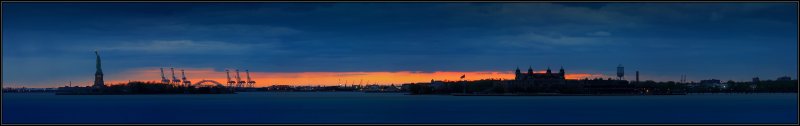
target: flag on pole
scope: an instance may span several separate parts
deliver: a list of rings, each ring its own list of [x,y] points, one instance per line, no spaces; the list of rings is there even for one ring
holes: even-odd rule
[[[460,77],[462,79],[464,79],[465,78],[465,74]]]

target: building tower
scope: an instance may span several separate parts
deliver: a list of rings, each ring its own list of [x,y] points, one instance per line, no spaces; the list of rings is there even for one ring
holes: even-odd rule
[[[255,83],[257,83],[255,81],[251,80],[249,73],[249,70],[246,70],[247,83],[249,86],[249,87],[253,88]]]
[[[170,82],[171,81],[167,79],[164,74],[163,68],[160,68],[161,71],[162,83],[169,84]]]
[[[227,81],[228,86],[231,88],[235,85],[233,85],[235,82],[236,81],[232,81],[230,76],[229,71],[228,69],[224,70],[226,71]]]
[[[177,79],[175,75],[174,74],[174,68],[170,68],[172,73],[172,82],[175,84],[180,84],[181,81]]]
[[[522,80],[522,76],[523,76],[520,69],[519,68],[518,66],[515,71],[515,76],[516,74],[515,79],[516,80]]]
[[[551,70],[549,66],[548,65],[546,72],[547,75],[550,75],[551,74]]]
[[[624,69],[622,65],[620,63],[617,68],[617,78],[618,76],[619,80],[622,80],[624,76]]]
[[[639,83],[639,71],[637,70],[635,74],[636,78],[635,82],[638,83]]]
[[[183,84],[184,85],[187,87],[191,86],[191,82],[188,80],[187,79],[185,75],[185,73],[183,69],[181,69],[182,78]]]
[[[528,73],[527,72],[528,75],[526,76],[531,77],[533,76],[533,70],[531,66],[529,66]]]
[[[566,79],[565,74],[565,69],[564,71],[563,66],[561,66],[559,71],[559,75],[562,79]]]
[[[239,71],[240,70],[236,69],[236,76],[237,88],[241,88],[245,83],[245,81],[242,81],[240,77]]]
[[[95,51],[96,57],[96,69],[95,78],[94,82],[93,87],[98,88],[104,87],[105,86],[104,84],[103,75],[101,67],[101,61],[99,55],[99,54],[96,49]]]
[[[760,81],[759,77],[754,77],[752,80],[753,83],[759,83]]]

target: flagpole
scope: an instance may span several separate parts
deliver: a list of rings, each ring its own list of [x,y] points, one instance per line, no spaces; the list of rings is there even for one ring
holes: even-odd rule
[[[466,94],[467,88],[467,84],[464,82],[465,74],[460,77],[461,81],[461,82],[464,86],[464,88],[463,93]]]

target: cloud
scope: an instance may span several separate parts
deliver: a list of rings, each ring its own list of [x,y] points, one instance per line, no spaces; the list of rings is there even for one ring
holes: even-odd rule
[[[336,74],[335,76],[345,77],[348,76],[353,76],[368,75],[364,73],[343,73],[341,74]]]
[[[165,25],[161,25],[153,28],[153,30],[157,30],[166,32],[179,33],[207,34],[211,33],[221,35],[232,36],[269,37],[291,35],[302,33],[301,31],[293,28],[276,26],[264,25],[237,24],[210,24],[206,25],[192,24],[169,24]]]
[[[514,4],[508,3],[510,4],[501,4],[499,14],[501,14],[505,17],[520,18],[520,21],[547,21],[551,23],[557,23],[566,24],[571,23],[594,24],[616,24],[633,21],[629,19],[636,18],[618,12],[599,9],[595,9],[584,7],[580,7],[566,6],[558,4],[546,3],[534,3]],[[510,16],[515,15],[517,16]]]
[[[791,18],[783,16],[777,17],[760,17],[772,13],[784,13],[796,11],[796,9],[789,9],[792,8],[796,8],[796,3],[794,6],[790,3],[611,3],[599,8],[599,10],[617,12],[624,15],[629,15],[635,19],[644,23],[657,24],[691,23],[695,23],[712,21],[716,21],[723,18],[734,18],[738,20],[752,20],[760,18],[772,18],[769,20],[778,20],[782,22],[792,22]]]
[[[213,41],[203,41],[181,40],[152,40],[154,41],[140,42],[121,42],[115,45],[107,47],[97,47],[103,50],[116,51],[127,51],[141,53],[159,53],[182,54],[207,54],[211,53],[218,54],[242,54],[255,49],[265,49],[274,50],[276,47],[276,43],[265,42],[261,43],[236,43]]]
[[[581,46],[601,44],[600,38],[594,37],[590,37],[570,36],[559,34],[546,34],[536,33],[530,32],[532,33],[526,33],[515,35],[510,35],[500,36],[495,38],[499,42],[503,44],[514,46],[523,47],[536,47],[559,46]]]
[[[41,87],[46,87],[65,84],[71,81],[76,85],[83,82],[88,82],[94,73],[94,69],[82,69],[85,68],[93,68],[93,61],[92,57],[80,57],[76,58],[66,57],[3,57],[2,64],[2,82],[4,87],[14,86]]]
[[[587,34],[587,35],[592,36],[610,36],[611,34],[610,32],[602,31],[598,31],[596,32],[592,32]]]
[[[709,17],[709,20],[713,21],[717,21],[725,17],[723,16],[725,15],[718,13],[720,12],[712,12]]]
[[[100,49],[108,73],[118,70],[167,64],[190,67],[248,66],[277,71],[425,71],[418,74],[436,71],[460,71],[503,70],[507,67],[525,63],[548,63],[569,64],[590,71],[599,71],[607,64],[626,62],[657,66],[662,73],[679,70],[675,62],[696,59],[717,63],[725,63],[731,59],[759,59],[757,63],[743,63],[737,69],[755,64],[769,64],[768,68],[753,70],[762,73],[780,73],[797,74],[783,69],[796,67],[795,55],[785,56],[797,52],[796,34],[797,21],[796,4],[786,3],[595,3],[588,5],[581,3],[402,3],[308,3],[286,4],[272,3],[229,6],[207,6],[214,3],[178,7],[172,6],[148,7],[147,13],[138,12],[143,6],[131,8],[115,8],[114,15],[107,15],[104,8],[85,8],[92,5],[41,8],[32,6],[26,11],[8,11],[11,20],[3,20],[9,27],[3,29],[4,69],[3,73],[14,73],[18,75],[4,76],[22,80],[35,80],[45,72],[54,78],[84,73],[93,74],[93,49]],[[736,74],[722,69],[720,65],[693,64],[699,71]],[[36,57],[41,59],[22,59],[6,63],[8,57]],[[55,8],[81,9],[76,11],[41,11]],[[302,74],[283,74],[287,77],[298,77]],[[33,16],[29,11],[39,10]],[[28,69],[35,72],[19,72]],[[86,72],[74,72],[83,68]],[[69,59],[81,61],[73,63]]]

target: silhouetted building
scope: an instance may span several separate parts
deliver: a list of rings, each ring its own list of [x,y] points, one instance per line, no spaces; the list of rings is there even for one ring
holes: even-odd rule
[[[753,83],[757,83],[761,81],[760,80],[758,77],[754,77],[752,80]]]
[[[407,91],[414,85],[412,84],[401,84],[400,89],[402,91]]]
[[[557,79],[561,79],[561,80],[565,79],[565,75],[563,67],[559,70],[559,73],[552,73],[550,68],[548,67],[545,73],[534,73],[532,68],[530,67],[529,66],[528,72],[524,74],[520,72],[519,68],[516,69],[515,78],[517,80],[541,80],[546,79],[544,80]]]
[[[791,81],[791,77],[787,76],[785,76],[777,78],[777,81]]]
[[[715,79],[712,79],[708,80],[702,80],[700,81],[700,85],[707,87],[715,87],[720,88],[727,87],[727,84],[722,84],[720,80]]]
[[[396,86],[394,86],[393,84],[390,86],[384,86],[382,90],[380,91],[387,92],[398,92],[402,90],[398,87]]]
[[[289,85],[273,85],[269,87],[268,86],[267,90],[274,91],[286,91],[293,90],[293,87]]]
[[[431,86],[434,90],[444,88],[446,86],[444,82],[442,81],[436,81],[432,79],[431,82],[430,86],[431,84]]]
[[[708,80],[701,80],[700,83],[703,84],[719,84],[722,82],[719,80],[715,79],[712,79]]]
[[[532,68],[530,66],[527,73],[521,73],[518,67],[516,70],[516,75],[515,80],[506,82],[505,86],[499,88],[511,92],[550,92],[556,89],[557,87],[564,86],[566,83],[565,73],[563,67],[559,71],[559,73],[552,73],[549,67],[545,73],[534,73]]]

